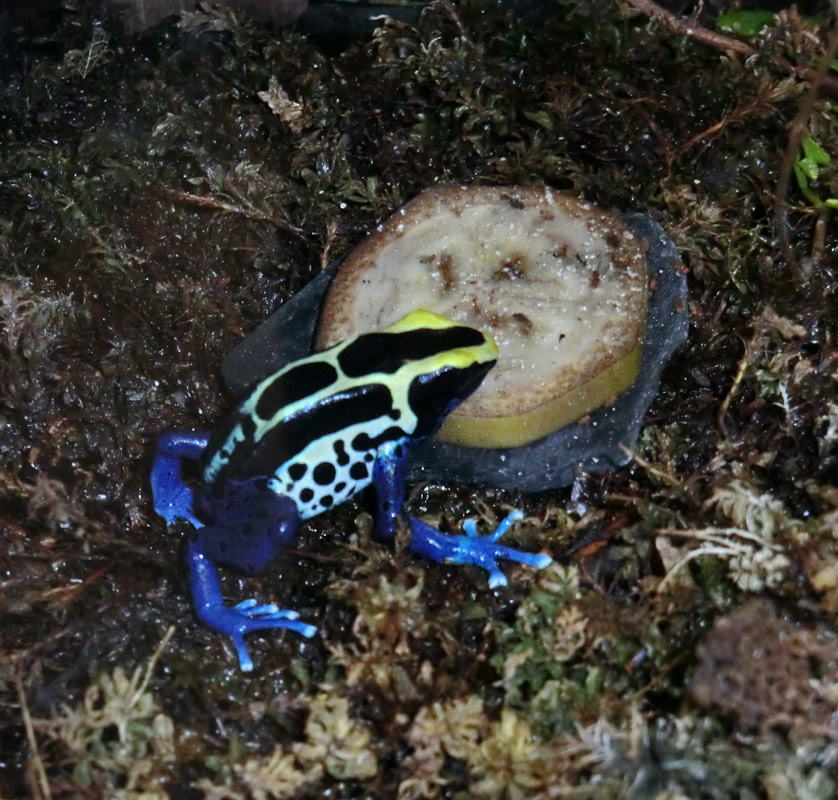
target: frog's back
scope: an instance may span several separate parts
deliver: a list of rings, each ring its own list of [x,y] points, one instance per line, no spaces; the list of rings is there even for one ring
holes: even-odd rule
[[[291,364],[262,381],[210,442],[203,480],[208,490],[232,483],[266,480],[273,491],[293,497],[304,519],[341,502],[371,483],[373,462],[382,445],[405,445],[409,440],[424,438],[437,428],[447,412],[471,393],[494,363],[497,352],[493,342],[479,331],[457,324],[429,312],[415,312],[389,328],[349,339],[326,350]]]

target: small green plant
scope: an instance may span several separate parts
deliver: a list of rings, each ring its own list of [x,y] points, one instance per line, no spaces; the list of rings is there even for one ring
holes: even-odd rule
[[[819,211],[825,208],[838,208],[838,198],[832,197],[822,200],[818,194],[811,188],[810,181],[819,181],[821,167],[831,165],[831,157],[812,136],[805,136],[801,142],[802,155],[798,157],[793,167],[795,176],[799,187],[802,193],[811,204]]]
[[[753,9],[749,10],[739,10],[727,13],[718,17],[715,24],[716,29],[724,33],[730,33],[746,39],[751,39],[756,37],[767,27],[771,24],[774,18],[774,12],[763,9]]]

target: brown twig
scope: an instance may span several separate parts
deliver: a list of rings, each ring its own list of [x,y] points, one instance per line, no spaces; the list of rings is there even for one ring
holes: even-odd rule
[[[722,435],[726,438],[730,438],[725,422],[727,412],[738,391],[748,369],[753,362],[757,359],[763,343],[763,335],[761,331],[756,331],[752,337],[745,344],[744,351],[738,365],[736,374],[727,394],[719,407],[717,414],[717,424]]]
[[[661,7],[653,0],[625,0],[636,10],[657,20],[670,30],[718,50],[749,57],[755,54],[756,50],[747,43],[724,35],[700,26],[692,20],[680,17]],[[817,80],[824,89],[833,94],[838,94],[838,78],[825,74],[818,78],[821,70],[803,66],[798,66],[781,57],[774,57],[771,62],[783,71],[805,80]],[[825,64],[829,64],[829,59],[824,59]]]
[[[725,36],[697,25],[693,21],[682,18],[663,8],[652,0],[626,0],[630,5],[642,13],[659,21],[672,31],[686,36],[713,48],[746,56],[750,56],[755,52],[753,48],[745,42]]]
[[[443,5],[454,23],[458,29],[462,38],[465,42],[470,44],[471,42],[467,29],[462,19],[450,0],[443,0]]]
[[[195,205],[204,208],[220,211],[224,213],[248,215],[246,211],[234,204],[224,200],[220,200],[214,197],[205,195],[199,195],[179,190],[165,190],[168,195],[183,202]]]
[[[177,200],[203,208],[215,210],[223,213],[243,216],[255,220],[272,224],[291,233],[302,236],[302,229],[283,219],[279,219],[267,212],[256,207],[247,201],[243,201],[242,205],[238,205],[225,199],[221,199],[210,195],[200,195],[180,190],[166,189],[164,193]]]
[[[658,468],[635,452],[621,443],[620,448],[624,454],[628,456],[635,463],[650,474],[656,477],[666,484],[673,487],[682,488],[682,482],[678,477],[665,470]]]
[[[695,134],[678,147],[678,155],[682,155],[704,140],[719,133],[730,124],[743,121],[753,114],[757,113],[767,105],[763,98],[759,97],[753,101],[735,109],[724,118]]]
[[[651,116],[643,112],[644,118],[649,128],[657,139],[663,160],[667,170],[667,177],[669,176],[672,165],[676,157],[675,151],[670,140]]]
[[[39,750],[37,739],[29,710],[24,688],[20,677],[16,675],[14,680],[18,695],[21,711],[21,715],[29,746],[31,763],[34,769],[38,792],[41,800],[51,800],[52,796],[49,782]]]

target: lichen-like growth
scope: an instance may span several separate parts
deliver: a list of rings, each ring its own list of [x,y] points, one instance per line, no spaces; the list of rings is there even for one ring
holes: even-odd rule
[[[378,768],[376,756],[370,747],[371,735],[367,727],[352,720],[349,715],[348,701],[344,698],[323,692],[311,698],[303,741],[295,743],[289,751],[278,746],[268,757],[252,758],[233,766],[238,780],[255,800],[270,798],[279,800],[295,793],[306,785],[317,781],[325,775],[338,780],[367,780],[376,775]],[[200,786],[208,793],[219,788],[204,780]]]
[[[93,791],[122,800],[137,800],[141,798],[164,798],[163,784],[168,780],[175,761],[176,737],[174,722],[170,716],[164,713],[149,686],[156,663],[172,634],[171,629],[145,668],[137,667],[130,678],[119,665],[110,673],[101,673],[86,690],[83,701],[74,707],[62,706],[52,719],[36,721],[36,728],[56,772],[59,765],[69,763],[72,767],[72,781],[81,790]]]
[[[464,762],[470,778],[469,793],[476,797],[519,799],[530,797],[542,797],[549,784],[551,747],[537,740],[528,724],[510,709],[504,709],[496,723],[489,720],[478,697],[473,696],[461,701],[455,701],[422,709],[413,722],[408,737],[415,750],[405,765],[413,775],[400,783],[398,794],[399,800],[439,797],[450,780],[445,778],[446,757]]]

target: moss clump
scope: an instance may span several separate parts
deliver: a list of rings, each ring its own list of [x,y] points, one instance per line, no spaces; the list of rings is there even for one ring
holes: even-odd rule
[[[693,698],[702,706],[713,707],[734,719],[738,730],[742,733],[784,731],[796,742],[821,736],[831,736],[831,726],[838,712],[838,698],[834,688],[838,679],[838,646],[825,629],[793,624],[780,616],[770,601],[757,598],[729,615],[718,619],[697,650],[699,661],[690,688]]]
[[[176,758],[176,734],[174,721],[162,709],[149,687],[157,661],[173,633],[171,628],[145,668],[137,667],[130,679],[119,665],[110,673],[101,673],[85,692],[83,701],[74,707],[63,705],[52,718],[35,722],[43,750],[49,760],[43,774],[47,781],[58,782],[69,780],[80,791],[91,791],[128,800],[142,797],[161,798],[165,796],[162,787],[171,780]]]

